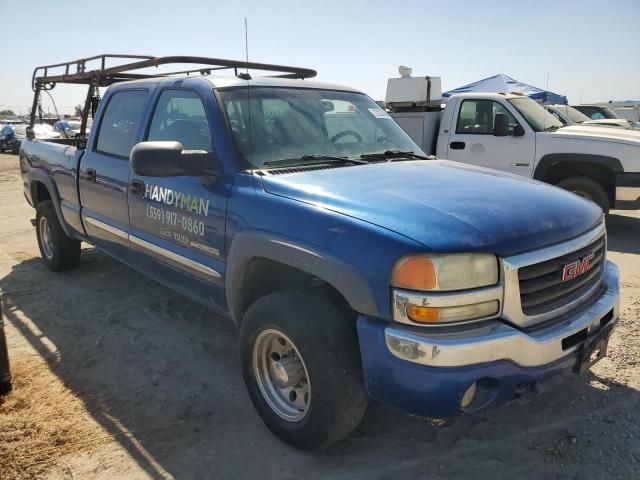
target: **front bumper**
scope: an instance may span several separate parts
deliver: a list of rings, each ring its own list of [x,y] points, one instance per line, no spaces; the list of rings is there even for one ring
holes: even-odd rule
[[[616,209],[640,209],[640,173],[624,173],[616,175],[615,206]]]
[[[387,323],[362,315],[357,322],[366,385],[371,396],[414,413],[436,417],[447,417],[466,412],[478,411],[507,401],[526,393],[538,393],[570,374],[582,345],[604,328],[615,326],[619,317],[619,277],[617,266],[607,261],[602,287],[589,303],[572,312],[538,326],[520,330],[500,320],[492,320],[475,326],[471,325],[441,329],[428,329]],[[478,386],[474,401],[465,410],[461,406],[461,401],[466,391],[475,381]]]

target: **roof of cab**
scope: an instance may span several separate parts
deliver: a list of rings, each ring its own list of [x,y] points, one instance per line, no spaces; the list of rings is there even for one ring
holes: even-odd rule
[[[215,89],[238,87],[279,87],[302,88],[346,91],[357,93],[362,93],[359,90],[346,86],[308,80],[293,79],[272,77],[255,77],[250,80],[246,80],[231,76],[215,76],[211,75],[201,76],[182,76],[160,77],[120,82],[109,87],[115,89],[121,88],[130,85],[174,83],[177,81],[196,82],[207,82]]]

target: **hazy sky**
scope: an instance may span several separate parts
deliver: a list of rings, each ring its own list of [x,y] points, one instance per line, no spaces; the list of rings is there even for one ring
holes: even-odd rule
[[[0,109],[26,110],[31,101],[30,79],[33,67],[104,53],[135,53],[161,56],[176,54],[244,59],[244,16],[249,20],[249,60],[310,67],[319,71],[318,80],[356,86],[376,99],[384,98],[387,77],[396,76],[398,64],[412,65],[414,74],[441,76],[445,91],[500,72],[544,89],[549,75],[549,89],[568,96],[570,103],[604,101],[612,99],[640,99],[640,0],[603,0],[514,2],[500,1],[317,1],[244,1],[166,0],[144,1],[0,0],[3,46],[0,58]],[[84,87],[55,88],[53,94],[61,113],[67,113],[84,98]]]

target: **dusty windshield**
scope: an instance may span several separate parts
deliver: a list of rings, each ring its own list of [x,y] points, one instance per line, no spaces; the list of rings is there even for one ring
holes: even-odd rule
[[[411,151],[419,155],[425,155],[420,149],[384,110],[366,95],[350,92],[301,88],[253,87],[220,90],[219,94],[229,121],[234,139],[240,152],[252,166],[262,167],[271,162],[290,159],[299,160],[304,156],[331,156],[355,159],[363,155],[380,153],[391,150]]]
[[[590,118],[574,108],[570,106],[566,105],[561,108],[565,109],[567,115],[568,115],[572,122],[576,123],[580,123],[591,120],[590,119]]]
[[[518,98],[509,100],[509,101],[527,121],[534,130],[535,131],[541,131],[549,129],[563,127],[563,124],[555,117],[549,113],[546,109],[530,98]]]

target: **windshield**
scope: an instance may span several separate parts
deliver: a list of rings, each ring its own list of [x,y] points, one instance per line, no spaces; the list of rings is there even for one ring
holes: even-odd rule
[[[573,123],[580,123],[591,120],[590,118],[579,111],[572,107],[567,105],[563,105],[558,107],[568,116]]]
[[[419,155],[425,155],[402,129],[386,112],[367,96],[359,93],[301,88],[252,87],[248,88],[236,88],[218,91],[228,117],[234,139],[240,152],[252,166],[260,168],[267,162],[290,159],[299,161],[304,156],[330,156],[354,159],[366,154],[380,153],[391,150],[411,151]]]
[[[604,107],[603,106],[602,111],[604,117],[610,119],[617,119],[621,118],[619,116],[615,111],[608,107]]]
[[[559,128],[563,126],[562,122],[561,122],[535,101],[529,98],[519,98],[508,100],[526,120],[535,131],[540,131],[552,128]]]

